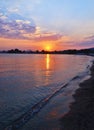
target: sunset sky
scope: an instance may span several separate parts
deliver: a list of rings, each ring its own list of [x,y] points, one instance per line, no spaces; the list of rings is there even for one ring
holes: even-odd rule
[[[87,48],[94,47],[94,0],[0,0],[0,50],[4,50],[17,48],[27,50],[55,50],[74,49]]]

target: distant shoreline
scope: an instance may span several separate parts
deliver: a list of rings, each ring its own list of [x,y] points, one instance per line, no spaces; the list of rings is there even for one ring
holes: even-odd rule
[[[63,118],[62,116],[61,122],[62,126],[62,130],[94,130],[94,61],[93,64],[90,70],[91,70],[91,78],[87,80],[82,83],[80,83],[80,87],[73,96],[75,100],[75,102],[71,104],[70,110]]]
[[[78,50],[74,49],[65,50],[57,51],[58,50],[52,51],[47,51],[43,50],[39,51],[39,50],[34,51],[30,50],[21,50],[17,49],[5,50],[0,51],[1,54],[68,54],[72,55],[70,54],[81,55],[89,55],[94,56],[94,48],[91,48],[87,49],[82,49]]]

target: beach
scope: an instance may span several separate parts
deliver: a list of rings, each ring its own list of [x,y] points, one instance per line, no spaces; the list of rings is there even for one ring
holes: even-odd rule
[[[73,96],[75,100],[71,105],[70,103],[70,110],[67,114],[63,116],[61,120],[62,130],[94,130],[94,62],[90,70],[92,72],[90,73],[91,77],[87,80],[86,80],[82,83],[79,84],[80,88],[76,90],[75,94]]]

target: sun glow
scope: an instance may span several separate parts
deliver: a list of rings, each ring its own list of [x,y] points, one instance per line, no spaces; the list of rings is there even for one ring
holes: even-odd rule
[[[51,49],[51,46],[48,45],[48,47],[47,45],[45,49],[48,51],[52,50]]]
[[[46,51],[52,51],[53,50],[53,46],[50,44],[45,44],[44,49]]]

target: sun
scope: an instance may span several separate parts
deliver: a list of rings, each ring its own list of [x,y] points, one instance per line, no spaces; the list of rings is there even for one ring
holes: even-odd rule
[[[48,51],[53,51],[55,47],[53,43],[48,41],[41,43],[41,45],[43,49],[43,50]]]
[[[52,50],[51,49],[51,48],[48,44],[48,47],[47,45],[45,49],[48,51]]]
[[[51,45],[46,45],[45,48],[46,51],[51,51],[52,49]]]

